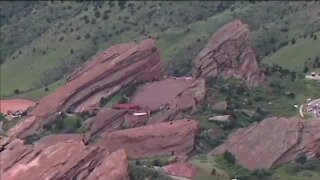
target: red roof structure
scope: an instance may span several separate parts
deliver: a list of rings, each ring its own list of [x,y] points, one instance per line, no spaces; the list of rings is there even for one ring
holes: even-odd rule
[[[119,109],[127,109],[125,110],[139,109],[140,108],[139,105],[127,103],[121,103],[123,104],[118,104],[115,106],[114,107],[114,108]]]

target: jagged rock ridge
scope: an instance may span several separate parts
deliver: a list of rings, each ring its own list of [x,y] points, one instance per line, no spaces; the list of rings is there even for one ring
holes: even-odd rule
[[[250,31],[247,25],[243,23],[239,20],[235,20],[230,22],[222,27],[215,33],[213,35],[203,50],[197,55],[193,61],[194,65],[193,72],[194,77],[215,78],[219,77],[227,79],[230,78],[236,78],[244,80],[248,86],[256,86],[262,84],[264,80],[264,76],[258,66],[254,51],[251,45],[250,35]]]

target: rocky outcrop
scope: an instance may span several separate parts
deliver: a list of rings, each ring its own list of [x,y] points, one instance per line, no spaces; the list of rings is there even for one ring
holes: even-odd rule
[[[244,80],[248,86],[256,86],[262,84],[264,80],[264,76],[258,66],[254,51],[251,45],[250,34],[249,29],[247,25],[238,20],[236,20],[227,24],[222,27],[215,33],[213,35],[206,46],[196,57],[193,61],[194,65],[193,73],[195,77],[214,78],[219,78],[219,77],[227,79],[230,78],[236,78]]]
[[[118,110],[107,108],[103,108],[99,110],[97,116],[93,117],[86,121],[85,122],[85,126],[90,130],[90,134],[92,135],[99,134],[104,132],[108,132],[120,129],[122,126],[124,122],[124,117],[127,112],[124,110]]]
[[[66,112],[80,113],[89,108],[98,105],[102,97],[108,97],[112,95],[122,88],[131,83],[138,81],[145,81],[162,78],[164,72],[163,63],[160,57],[159,51],[153,39],[146,39],[146,40],[136,43],[123,44],[112,47],[97,55],[69,76],[68,81],[65,85],[47,96],[41,99],[29,115],[37,117],[29,126],[29,129],[38,129],[55,121],[60,114],[61,111]],[[27,121],[22,119],[21,123],[30,123],[31,120]],[[19,132],[18,134],[22,134],[25,136],[30,133]],[[17,125],[22,127],[27,125]]]
[[[189,163],[184,163],[178,162],[180,163],[176,163],[164,166],[163,168],[162,166],[162,172],[169,175],[176,177],[182,177],[192,179],[196,177],[198,169],[197,167]]]
[[[315,119],[313,120],[305,120],[294,117],[292,118],[272,118],[266,119],[259,123],[239,130],[229,136],[225,143],[217,147],[212,153],[214,154],[221,154],[227,151],[232,153],[240,164],[249,169],[260,169],[265,168],[265,169],[277,167],[285,163],[293,160],[301,156],[305,155],[310,158],[315,156],[316,152],[320,150],[320,121]]]
[[[108,151],[112,152],[118,149],[122,148],[126,149],[129,157],[132,158],[149,157],[165,155],[186,155],[193,151],[195,143],[195,138],[197,131],[197,122],[193,120],[184,119],[171,122],[161,123],[154,124],[141,127],[133,128],[111,132],[106,133],[101,136],[101,140],[96,143],[100,146],[104,146]]]
[[[80,112],[88,106],[99,103],[101,97],[107,97],[113,94],[121,88],[132,82],[142,80],[149,80],[161,78],[163,74],[163,67],[159,52],[153,39],[148,39],[135,44],[121,45],[117,46],[124,48],[110,48],[101,54],[103,55],[98,55],[98,59],[94,59],[81,69],[72,74],[67,84],[39,101],[39,103],[31,113],[33,115],[41,117],[46,117],[58,111],[65,111]]]
[[[126,153],[122,150],[118,150],[110,155],[103,147],[95,146],[85,146],[82,141],[78,141],[73,135],[64,137],[64,135],[59,135],[59,137],[51,136],[45,139],[46,140],[33,145],[25,145],[23,141],[19,139],[12,139],[4,137],[1,137],[1,150],[0,148],[1,156],[0,162],[1,168],[1,179],[20,180],[24,180],[45,179],[49,180],[80,179],[103,179],[118,180],[128,180],[128,162],[126,157]],[[54,140],[62,140],[59,142]],[[48,144],[47,141],[51,141]]]
[[[227,101],[221,101],[217,102],[212,105],[212,110],[220,112],[223,112],[227,110]]]
[[[127,158],[127,156],[125,150],[121,149],[114,152],[110,155],[98,166],[92,171],[87,179],[88,180],[129,180],[128,171],[129,164]]]
[[[190,114],[195,113],[198,108],[204,102],[206,93],[205,80],[202,78],[200,78],[195,81],[188,87],[181,92],[173,99],[168,104],[164,106],[157,112],[151,116],[149,123],[157,123],[165,121],[168,121],[176,119],[183,118],[183,114],[186,113]]]

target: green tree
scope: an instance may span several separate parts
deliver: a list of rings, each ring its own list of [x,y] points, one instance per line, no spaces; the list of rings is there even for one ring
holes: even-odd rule
[[[162,166],[160,159],[157,158],[153,160],[152,163],[153,166]]]
[[[225,151],[223,155],[223,157],[227,162],[228,163],[234,165],[236,161],[235,157],[234,156],[231,152],[227,151]]]
[[[309,68],[306,66],[305,65],[303,72],[305,73],[309,72]]]
[[[19,89],[15,89],[14,92],[15,94],[19,94],[20,93]]]
[[[303,155],[296,159],[296,163],[297,162],[300,164],[305,164],[307,162],[307,158],[306,155]]]
[[[95,13],[95,17],[97,18],[101,18],[99,17],[101,16],[99,11],[96,11]]]

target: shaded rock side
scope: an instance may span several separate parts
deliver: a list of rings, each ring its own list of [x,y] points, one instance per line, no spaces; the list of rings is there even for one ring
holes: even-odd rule
[[[83,66],[70,75],[66,84],[57,90],[41,99],[29,115],[35,118],[25,118],[20,122],[14,128],[11,132],[11,136],[23,138],[34,133],[35,132],[52,123],[60,116],[60,112],[67,112],[80,113],[98,105],[102,97],[109,97],[125,86],[136,81],[147,81],[155,79],[160,79],[164,73],[164,68],[158,48],[157,48],[153,39],[147,39],[135,44],[133,43],[116,45],[97,55]]]
[[[292,118],[272,118],[266,119],[259,123],[253,125],[247,128],[240,129],[229,136],[225,143],[219,146],[211,152],[215,155],[221,154],[227,151],[231,152],[236,158],[239,163],[245,167],[252,170],[255,169],[263,169],[274,168],[293,160],[303,155],[305,155],[310,158],[314,157],[320,148],[320,121],[314,120],[305,120],[294,117]]]
[[[172,122],[161,123],[149,125],[141,127],[134,128],[122,130],[106,133],[102,135],[102,139],[97,143],[100,146],[104,146],[108,151],[112,152],[118,149],[123,148],[127,151],[129,157],[132,158],[149,157],[165,155],[186,155],[194,150],[195,142],[195,138],[198,126],[196,121],[184,119],[185,120],[179,120]]]
[[[150,117],[149,123],[152,124],[182,118],[184,113],[190,114],[195,113],[199,106],[201,106],[205,99],[206,91],[205,80],[202,78],[200,78],[195,81],[188,87],[177,95],[171,102],[164,106],[157,112]]]
[[[89,130],[91,135],[100,134],[104,132],[108,132],[120,129],[122,126],[124,122],[124,117],[127,112],[124,110],[118,110],[107,108],[101,108],[98,112],[97,116],[93,117],[86,121],[85,120],[85,125]]]
[[[236,78],[244,80],[248,86],[257,86],[263,83],[265,78],[264,75],[258,66],[255,54],[251,44],[250,35],[250,31],[247,24],[242,23],[240,20],[235,20],[230,22],[222,27],[216,32],[213,35],[205,47],[196,57],[193,61],[194,65],[193,72],[194,77],[215,78],[222,78],[226,79],[231,78]]]
[[[102,163],[93,170],[88,177],[87,180],[129,180],[128,170],[129,164],[128,162],[126,153],[124,149],[120,149],[112,153],[106,158],[102,162]]]

